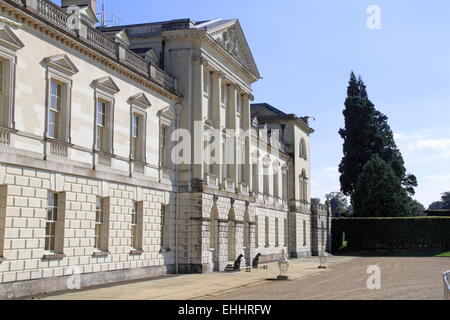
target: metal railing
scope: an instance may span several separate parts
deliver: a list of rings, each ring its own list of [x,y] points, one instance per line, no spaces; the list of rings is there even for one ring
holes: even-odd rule
[[[99,52],[124,64],[133,71],[138,73],[155,82],[166,89],[176,92],[176,79],[157,67],[146,61],[141,57],[122,45],[114,41],[84,21],[80,21],[80,30],[74,29],[73,24],[70,18],[72,15],[49,0],[4,0],[8,2],[12,2],[21,6],[26,10],[38,16],[51,25],[58,28],[71,35],[76,37],[82,42],[87,44]],[[120,51],[124,52],[126,54],[120,54]]]
[[[444,293],[444,299],[446,300],[450,300],[450,271],[448,271],[443,274]]]

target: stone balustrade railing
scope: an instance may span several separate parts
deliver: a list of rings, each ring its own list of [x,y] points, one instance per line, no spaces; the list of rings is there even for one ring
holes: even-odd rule
[[[146,61],[141,57],[118,43],[110,39],[84,21],[79,21],[79,25],[75,24],[71,13],[67,12],[49,0],[4,0],[17,5],[44,20],[51,25],[78,39],[93,48],[100,53],[121,62],[134,71],[142,75],[161,86],[175,93],[177,92],[176,83],[176,79],[172,77],[157,67]]]

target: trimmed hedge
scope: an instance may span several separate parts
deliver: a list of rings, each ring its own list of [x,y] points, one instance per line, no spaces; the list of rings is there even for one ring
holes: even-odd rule
[[[333,218],[332,223],[332,252],[336,253],[342,250],[351,251],[391,249],[450,248],[450,217],[410,217],[406,218]]]

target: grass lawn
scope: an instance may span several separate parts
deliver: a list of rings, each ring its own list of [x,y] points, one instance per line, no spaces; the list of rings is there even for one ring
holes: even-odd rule
[[[450,251],[448,252],[442,253],[436,256],[441,257],[450,257]]]

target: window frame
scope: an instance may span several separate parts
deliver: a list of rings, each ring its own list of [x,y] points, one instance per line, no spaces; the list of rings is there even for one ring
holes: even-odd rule
[[[94,90],[94,124],[93,128],[94,132],[93,137],[93,150],[96,152],[106,153],[107,154],[114,155],[114,146],[115,106],[116,101],[115,96],[120,90],[115,83],[111,77],[108,76],[98,79],[93,82]],[[100,150],[97,146],[97,131],[98,117],[97,119],[98,111],[98,101],[103,101],[107,103],[109,107],[106,111],[106,127],[105,131],[106,139],[106,146],[104,150]]]
[[[159,151],[158,149],[159,157],[159,164],[161,169],[172,169],[171,149],[172,143],[171,138],[173,127],[173,120],[175,119],[175,115],[171,112],[171,107],[168,107],[158,112],[159,120]],[[162,137],[163,139],[162,133],[162,129],[164,126],[167,130],[163,144]]]
[[[146,151],[147,119],[147,113],[139,107],[132,106],[130,110],[130,159],[135,161],[146,162]],[[134,125],[133,119],[135,116],[137,119],[137,127],[138,133],[137,137],[134,137],[134,129],[133,125]],[[133,146],[134,142],[134,139],[136,139],[136,146]],[[132,150],[137,147],[137,151]]]
[[[66,192],[57,192],[48,190],[47,195],[47,213],[46,220],[45,231],[44,252],[52,254],[63,254],[64,250],[64,244],[65,222],[65,214]],[[54,228],[53,234],[48,234],[48,224],[52,224]],[[52,209],[52,214],[56,208],[56,215],[49,218],[49,209]],[[53,238],[54,243],[47,245],[47,238]],[[50,198],[53,194],[53,205],[50,205]]]
[[[45,132],[44,136],[48,139],[56,140],[62,142],[71,143],[71,110],[72,90],[73,84],[72,75],[75,73],[64,72],[59,68],[51,58],[47,58],[46,83],[46,103],[45,126]],[[61,87],[61,102],[60,109],[58,113],[58,132],[53,136],[50,135],[49,128],[49,116],[52,109],[52,83],[58,83]]]
[[[160,247],[161,251],[165,252],[170,251],[170,205],[166,204],[162,204],[161,207],[160,228]]]
[[[94,248],[99,252],[108,252],[109,248],[109,232],[110,210],[110,198],[97,196],[96,199],[95,217],[94,226]],[[100,223],[97,218],[99,210],[98,205],[100,201],[100,208],[102,220]],[[97,226],[99,230],[97,234]]]
[[[7,68],[3,69],[3,74],[7,73],[7,83],[3,83],[3,88],[7,88],[7,93],[3,99],[3,106],[0,106],[5,116],[0,123],[0,128],[15,130],[16,126],[15,121],[15,93],[16,83],[17,55],[17,51],[21,49],[25,46],[7,24],[3,24],[0,28],[4,32],[0,37],[0,59],[7,63]],[[5,81],[5,77],[3,77],[3,81]]]
[[[131,235],[131,241],[130,246],[132,251],[143,251],[143,214],[144,208],[143,201],[132,201],[131,214],[131,221],[130,225]]]
[[[94,149],[98,152],[113,154],[115,149],[113,148],[114,142],[114,99],[107,95],[97,92],[95,102],[95,113],[94,136]],[[105,107],[104,115],[105,119],[105,123],[104,125],[100,125],[98,115],[99,117],[99,103],[104,103]],[[99,146],[98,141],[99,137],[99,127],[101,126],[103,132],[104,146]]]
[[[0,119],[0,128],[15,129],[14,116],[14,100],[16,57],[13,55],[5,53],[3,50],[0,50],[0,61],[2,65],[1,69],[0,82],[0,92],[2,93],[0,96],[0,109],[2,116]]]

